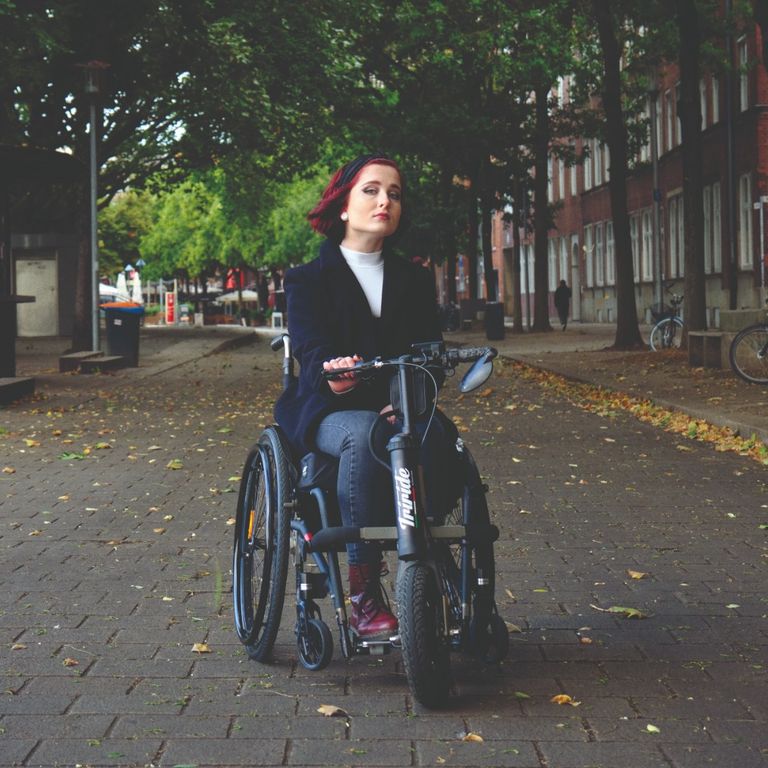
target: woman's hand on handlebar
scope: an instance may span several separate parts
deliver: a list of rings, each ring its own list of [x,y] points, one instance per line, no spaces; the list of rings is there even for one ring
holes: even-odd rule
[[[358,381],[357,373],[350,371],[339,374],[337,378],[328,380],[328,384],[331,390],[336,394],[342,394],[352,390],[357,385]],[[362,362],[362,358],[358,354],[353,356],[337,357],[323,363],[323,370],[327,372],[354,367],[357,363]]]

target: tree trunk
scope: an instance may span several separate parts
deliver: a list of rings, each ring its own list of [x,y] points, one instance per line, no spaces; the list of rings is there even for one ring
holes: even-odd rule
[[[534,318],[533,331],[552,331],[549,319],[548,233],[549,227],[548,192],[548,168],[550,137],[548,102],[550,84],[541,84],[535,90],[535,103],[536,125],[534,145],[534,163],[535,167],[534,190]]]
[[[512,277],[513,291],[513,324],[512,329],[513,333],[523,333],[522,306],[522,287],[521,283],[522,265],[522,255],[520,231],[524,223],[523,206],[524,206],[522,190],[523,186],[518,178],[515,183],[515,188],[513,222],[513,273]]]
[[[470,192],[468,214],[468,227],[469,229],[467,250],[468,264],[469,298],[474,299],[478,298],[477,263],[477,247],[479,224],[478,201],[474,190],[471,188]]]
[[[681,118],[683,171],[685,282],[685,302],[686,340],[688,330],[701,331],[706,329],[706,293],[704,267],[704,222],[702,180],[702,158],[701,113],[699,91],[699,68],[700,40],[699,17],[695,0],[676,0],[676,9],[680,40],[681,101],[679,107]]]
[[[483,203],[481,211],[482,248],[484,272],[484,276],[486,288],[486,299],[490,302],[496,302],[498,297],[497,284],[496,277],[493,266],[493,255],[492,228],[494,211],[489,199],[490,195],[484,195]]]
[[[75,279],[75,293],[71,350],[76,352],[91,350],[93,345],[92,334],[92,298],[93,294],[92,279],[88,199],[85,188],[81,184],[76,188],[77,201],[75,207],[77,214],[77,228],[78,244],[77,273]]]
[[[614,345],[615,349],[630,349],[644,346],[639,329],[636,306],[630,228],[627,199],[628,156],[626,127],[622,111],[621,96],[620,62],[621,52],[615,33],[610,0],[593,0],[603,57],[604,70],[603,91],[603,108],[605,113],[607,142],[610,152],[610,175],[609,186],[615,245],[617,313],[617,325]]]

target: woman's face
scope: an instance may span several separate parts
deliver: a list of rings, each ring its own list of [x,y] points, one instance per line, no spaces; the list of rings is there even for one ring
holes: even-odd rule
[[[398,228],[401,216],[401,181],[399,173],[394,167],[372,163],[363,168],[349,194],[345,211],[348,216],[345,226],[344,244],[353,249],[367,252],[380,249],[383,245],[383,240],[394,233]]]

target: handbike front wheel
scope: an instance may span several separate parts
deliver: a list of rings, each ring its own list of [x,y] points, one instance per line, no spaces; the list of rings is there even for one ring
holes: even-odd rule
[[[734,338],[729,351],[730,364],[735,373],[744,380],[750,383],[768,384],[768,325],[758,324],[742,329]]]
[[[258,661],[265,660],[273,647],[281,619],[286,586],[290,529],[290,521],[285,506],[291,492],[288,462],[279,431],[274,427],[267,427],[251,450],[246,461],[240,485],[236,515],[233,560],[233,594],[235,627],[238,637],[245,645],[249,656]]]
[[[412,695],[421,704],[432,709],[445,704],[448,697],[450,685],[450,663],[448,643],[442,632],[442,600],[434,570],[426,563],[418,561],[401,563],[398,575],[397,588],[399,629],[404,667]]]
[[[672,348],[677,349],[681,346],[683,324],[679,317],[669,317],[661,320],[653,327],[650,337],[650,346],[653,351]]]

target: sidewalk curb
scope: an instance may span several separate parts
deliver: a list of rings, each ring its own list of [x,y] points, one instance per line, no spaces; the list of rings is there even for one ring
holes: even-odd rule
[[[683,405],[679,403],[656,397],[645,397],[648,401],[662,408],[683,413],[693,418],[701,420],[716,426],[730,429],[740,437],[748,439],[753,435],[768,445],[768,430],[750,425],[744,422],[722,415],[711,409],[707,410]],[[637,395],[605,384],[601,382],[572,374],[556,367],[533,361],[514,355],[500,353],[500,356],[543,371],[554,374],[573,382],[599,387],[604,390],[636,399],[643,399]]]

